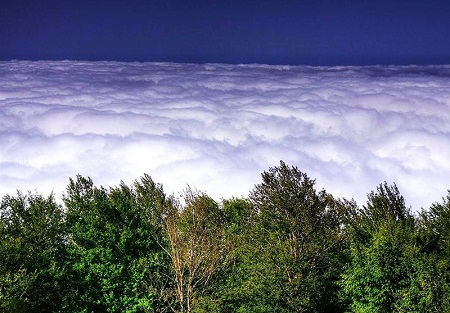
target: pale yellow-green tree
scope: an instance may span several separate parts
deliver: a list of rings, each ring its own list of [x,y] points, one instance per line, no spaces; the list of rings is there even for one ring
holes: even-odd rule
[[[172,208],[168,210],[166,220],[166,231],[169,244],[169,251],[173,269],[174,290],[176,305],[173,309],[178,312],[192,312],[195,306],[195,302],[207,288],[213,276],[217,271],[224,255],[225,246],[222,239],[223,225],[223,215],[217,203],[205,194],[188,188],[184,191],[182,203],[174,201]]]

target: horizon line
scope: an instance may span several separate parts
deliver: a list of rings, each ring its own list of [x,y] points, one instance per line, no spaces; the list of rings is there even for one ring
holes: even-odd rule
[[[75,62],[98,63],[139,63],[143,64],[147,63],[160,64],[169,64],[192,65],[219,65],[242,66],[266,66],[275,67],[279,66],[292,67],[307,67],[318,68],[322,67],[333,68],[343,67],[347,68],[356,67],[354,68],[373,67],[443,67],[450,66],[450,63],[431,63],[427,64],[411,63],[390,63],[352,64],[319,64],[297,63],[293,64],[287,63],[269,63],[247,62],[235,62],[231,63],[223,62],[192,62],[174,61],[170,60],[166,61],[150,60],[136,60],[96,59],[71,59],[67,58],[55,59],[26,59],[12,58],[10,59],[0,59],[0,63],[17,62]]]

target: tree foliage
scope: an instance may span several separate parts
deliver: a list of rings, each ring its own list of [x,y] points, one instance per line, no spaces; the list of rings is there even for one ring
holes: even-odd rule
[[[224,247],[222,237],[222,230],[224,222],[222,212],[216,202],[205,194],[187,188],[183,195],[184,205],[175,203],[166,217],[166,228],[169,245],[169,254],[172,261],[177,309],[181,312],[192,312],[195,308],[195,301],[199,300],[214,275],[217,271],[224,254]]]
[[[161,270],[164,261],[161,245],[159,215],[165,202],[162,190],[147,177],[136,183],[134,189],[122,184],[109,190],[95,187],[91,179],[78,176],[76,180],[71,180],[64,200],[67,211],[66,227],[69,231],[68,246],[72,277],[74,282],[71,293],[67,302],[72,310],[79,312],[149,312],[154,310],[157,301],[160,297],[161,287],[154,279],[162,279]]]
[[[442,312],[441,300],[439,294],[443,291],[442,286],[437,286],[439,269],[435,267],[436,255],[427,253],[419,235],[419,227],[420,221],[411,214],[396,185],[389,185],[385,182],[377,187],[377,191],[369,194],[366,206],[359,210],[350,224],[352,234],[350,256],[351,260],[342,276],[343,293],[348,297],[351,312]]]
[[[19,192],[14,196],[5,196],[1,201],[0,212],[0,308],[0,312],[48,312],[55,311],[64,291],[61,285],[61,277],[63,273],[64,261],[64,253],[65,231],[63,227],[63,215],[62,208],[56,203],[53,194],[46,198],[40,195],[28,193],[24,194]]]
[[[270,285],[279,285],[280,294],[274,295],[279,304],[290,312],[321,312],[330,309],[337,304],[328,292],[336,278],[333,273],[334,269],[339,267],[338,259],[332,257],[333,253],[337,253],[341,248],[340,226],[335,217],[336,212],[334,199],[323,190],[318,192],[314,188],[315,182],[295,167],[288,167],[284,162],[280,162],[280,166],[272,168],[262,174],[262,183],[256,185],[250,194],[250,198],[258,214],[258,227],[260,239],[260,248],[268,251],[263,261],[274,272],[267,276],[274,280]]]
[[[352,200],[337,199],[324,190],[316,190],[315,181],[297,168],[282,163],[262,173],[262,181],[255,186],[247,198],[222,199],[219,203],[204,193],[188,187],[178,198],[164,194],[163,187],[146,174],[128,186],[123,182],[113,187],[94,186],[92,179],[80,176],[70,180],[61,205],[56,201],[53,194],[47,197],[30,193],[3,196],[0,207],[0,312],[181,312],[204,313],[253,312],[450,312],[450,193],[440,202],[417,214],[413,214],[395,184],[382,183],[369,193],[366,204],[360,207]]]

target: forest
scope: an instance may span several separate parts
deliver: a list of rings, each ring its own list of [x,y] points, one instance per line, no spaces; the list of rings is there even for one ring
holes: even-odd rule
[[[281,162],[261,174],[261,181],[255,185],[246,198],[233,198],[216,201],[204,192],[188,187],[177,197],[165,194],[162,186],[146,174],[129,185],[122,183],[113,187],[96,186],[89,177],[78,176],[70,180],[61,202],[56,196],[29,192],[3,196],[0,208],[0,312],[179,312],[184,313],[199,312],[282,312],[450,312],[450,192],[430,207],[413,213],[395,184],[382,183],[367,195],[367,202],[361,207],[352,200],[336,198],[324,190],[316,190],[314,180],[294,166]]]

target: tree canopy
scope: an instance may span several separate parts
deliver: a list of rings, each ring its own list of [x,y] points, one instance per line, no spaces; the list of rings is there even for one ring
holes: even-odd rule
[[[314,180],[294,166],[289,166],[281,161],[279,165],[262,172],[261,179],[245,198],[214,200],[204,192],[188,187],[177,197],[165,194],[162,186],[146,175],[128,185],[122,182],[112,187],[96,186],[89,177],[78,176],[69,180],[62,202],[57,201],[54,196],[20,192],[2,197],[0,207],[0,312],[197,312],[450,312],[450,193],[427,209],[414,213],[405,204],[405,200],[396,185],[383,182],[368,193],[367,202],[360,207],[351,199],[338,199],[326,191],[316,189]]]

